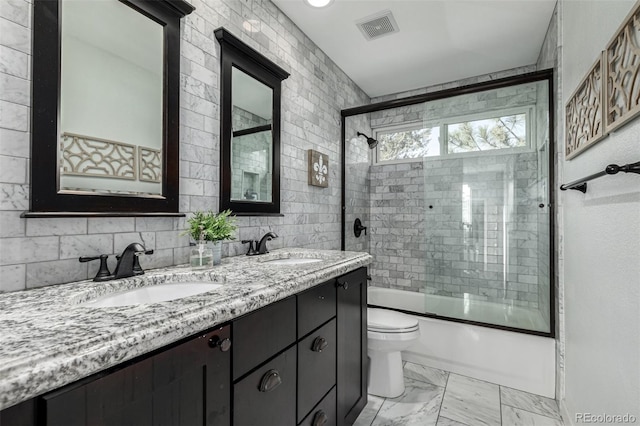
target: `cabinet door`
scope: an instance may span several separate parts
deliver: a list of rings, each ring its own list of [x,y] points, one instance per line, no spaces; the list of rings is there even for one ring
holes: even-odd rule
[[[306,417],[298,426],[316,426],[320,425],[325,426],[336,426],[336,390],[334,386],[332,389],[310,413]]]
[[[302,338],[332,318],[336,315],[336,298],[335,279],[331,280],[303,292],[297,295],[297,301],[298,307],[297,316],[298,338]]]
[[[233,424],[239,426],[284,426],[296,424],[296,347],[292,347],[234,384],[234,407]]]
[[[233,380],[235,381],[266,360],[284,349],[296,341],[296,297],[288,297],[242,317],[233,322],[234,347],[233,364]]]
[[[163,352],[151,358],[153,362],[153,425],[189,425],[193,424],[230,425],[230,376],[231,352],[227,342],[221,343],[230,338],[230,327],[228,326],[211,332]]]
[[[367,403],[367,331],[366,268],[361,268],[338,278],[336,283],[337,289],[337,334],[338,342],[337,365],[337,412],[339,425],[351,425]]]
[[[189,424],[230,425],[230,353],[228,345],[216,344],[229,338],[230,330],[228,326],[207,333],[122,368],[67,386],[42,397],[47,425],[79,425],[92,424],[125,426],[130,425],[185,425]]]

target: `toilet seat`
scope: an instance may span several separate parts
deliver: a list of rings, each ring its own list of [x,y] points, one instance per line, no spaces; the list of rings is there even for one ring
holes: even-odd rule
[[[367,308],[368,320],[368,331],[379,333],[410,333],[418,330],[418,321],[416,318],[397,312],[385,309]]]

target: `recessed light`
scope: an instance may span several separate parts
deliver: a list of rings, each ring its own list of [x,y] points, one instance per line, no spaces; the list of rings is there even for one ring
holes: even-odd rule
[[[243,27],[246,31],[253,32],[260,32],[261,27],[261,23],[259,20],[255,19],[248,19],[243,22]]]
[[[320,8],[329,6],[334,1],[332,0],[304,0],[305,3],[315,8]]]

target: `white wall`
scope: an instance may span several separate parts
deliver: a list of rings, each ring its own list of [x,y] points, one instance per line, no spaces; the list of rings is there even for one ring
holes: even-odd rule
[[[576,413],[608,414],[612,415],[630,413],[640,418],[640,175],[620,174],[589,182],[587,195],[574,191],[559,193],[559,200],[563,207],[564,278],[566,343],[565,362],[565,399],[563,403],[569,421],[576,423]],[[561,2],[562,104],[557,107],[563,109],[569,97],[635,3],[630,1],[565,1]],[[636,119],[571,161],[560,161],[560,174],[566,182],[600,171],[609,163],[623,164],[640,161],[640,119]]]

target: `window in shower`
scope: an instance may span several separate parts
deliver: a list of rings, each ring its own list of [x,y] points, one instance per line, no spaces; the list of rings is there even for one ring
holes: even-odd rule
[[[379,141],[378,148],[378,161],[388,161],[420,158],[440,155],[440,126],[429,127],[421,125],[405,126],[386,128],[375,133],[375,137]]]
[[[532,108],[523,108],[519,107],[495,111],[476,113],[462,116],[458,115],[447,117],[437,123],[427,124],[423,122],[382,127],[374,130],[374,136],[379,142],[377,149],[376,162],[400,162],[431,157],[472,153],[478,154],[493,150],[503,150],[526,149],[530,147],[532,138],[531,134]]]
[[[486,151],[499,149],[522,148],[528,146],[527,118],[528,114],[523,113],[502,115],[497,116],[493,113],[491,117],[479,119],[472,118],[446,125],[447,143],[447,150],[448,154]]]

